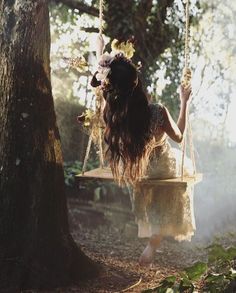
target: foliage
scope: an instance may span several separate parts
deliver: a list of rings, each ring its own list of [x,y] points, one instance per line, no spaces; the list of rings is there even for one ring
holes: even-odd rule
[[[71,187],[74,186],[75,180],[75,175],[78,175],[82,173],[83,162],[79,161],[75,161],[71,162],[65,162],[64,165],[64,171],[65,183],[66,185]],[[90,159],[87,163],[87,167],[86,165],[87,171],[96,168],[99,166],[99,162],[96,160],[92,160]]]
[[[92,94],[89,86],[90,68],[86,68],[86,70],[78,70],[73,66],[73,62],[77,60],[88,60],[89,50],[89,34],[81,33],[79,27],[88,22],[88,19],[84,16],[80,16],[76,10],[70,9],[67,6],[59,4],[56,5],[51,3],[50,8],[51,44],[51,61],[52,83],[53,95],[55,100],[57,99],[79,101],[81,105],[89,106]]]
[[[122,188],[117,185],[114,181],[110,182],[111,181],[103,181],[99,180],[95,179],[89,180],[84,180],[80,182],[79,186],[76,187],[74,195],[80,199],[87,201],[103,202],[107,203],[114,202],[118,203],[119,202],[126,205],[130,206],[129,196],[129,192],[127,188]],[[71,191],[75,186],[75,175],[81,174],[82,170],[83,162],[79,161],[73,162],[64,162],[64,169],[65,183],[67,187],[72,188]],[[92,169],[97,168],[99,164],[98,160],[93,160],[89,159],[86,170],[88,171]]]
[[[54,21],[59,21],[65,24],[69,22],[72,25],[76,25],[77,14],[74,10],[70,9],[69,9],[64,5],[60,3],[59,3],[55,6],[56,5],[52,2],[50,2],[49,6],[51,17]],[[63,32],[63,26],[58,26],[57,29],[58,27],[57,33],[59,33],[59,34]],[[68,27],[65,29],[68,30]]]
[[[230,292],[232,293],[235,288],[236,282],[236,272],[235,268],[236,254],[236,247],[231,247],[226,249],[219,244],[215,244],[208,247],[209,251],[208,259],[208,263],[200,262],[195,263],[193,266],[187,268],[182,272],[180,273],[178,277],[174,276],[169,276],[162,280],[159,286],[151,289],[144,290],[143,293],[149,293],[153,292],[160,293],[181,293],[185,292],[187,293],[196,292],[196,282],[202,281],[204,285],[203,284],[202,292],[217,293]]]
[[[88,142],[88,132],[77,120],[77,116],[81,114],[85,111],[85,107],[83,106],[77,101],[73,99],[55,99],[55,107],[57,118],[57,122],[60,134],[64,161],[83,161]],[[97,147],[92,144],[90,156],[90,159],[96,161],[97,157]]]
[[[234,99],[235,83],[234,77],[236,60],[235,49],[236,44],[235,33],[236,29],[234,16],[236,12],[236,2],[228,0],[224,1],[217,0],[212,2],[206,1],[201,2],[204,10],[198,25],[193,27],[192,32],[194,37],[195,43],[201,43],[201,48],[197,49],[196,53],[192,55],[192,61],[195,65],[195,69],[197,73],[194,79],[194,114],[198,117],[212,122],[219,138],[222,141],[226,135],[225,129],[228,112],[230,112],[229,106],[232,99]]]
[[[55,107],[57,118],[57,122],[59,129],[61,139],[62,147],[63,157],[65,161],[74,161],[78,160],[82,161],[84,156],[87,143],[88,139],[88,135],[85,134],[82,130],[76,119],[78,115],[82,113],[85,108],[76,101],[74,101],[71,99],[55,99]]]
[[[177,118],[179,100],[177,90],[182,72],[183,64],[184,40],[184,23],[185,19],[183,1],[164,0],[160,1],[136,1],[132,0],[124,1],[116,1],[106,0],[105,14],[105,34],[111,39],[116,38],[124,40],[134,36],[136,40],[135,48],[136,52],[134,59],[135,63],[141,61],[143,65],[141,74],[146,86],[150,84],[149,91],[164,104],[168,107],[172,115]],[[218,97],[211,112],[215,112],[216,117],[221,116],[223,121],[228,108],[233,85],[228,82],[232,75],[229,66],[233,69],[235,40],[232,28],[232,19],[236,6],[229,1],[222,3],[218,0],[215,4],[204,1],[193,1],[190,6],[191,38],[191,57],[194,71],[197,67],[198,75],[198,84],[194,90],[197,94],[197,100],[193,103],[194,111],[198,110],[198,115],[201,115],[201,107],[207,108],[213,103],[209,101],[213,96],[206,97],[205,90],[214,91]],[[71,9],[57,1],[50,6],[52,31],[52,38],[53,42],[63,34],[68,35],[68,41],[77,31],[77,37],[68,46],[72,53],[72,57],[81,54],[87,57],[90,49],[88,41],[98,25],[96,17],[82,14],[78,9]],[[63,83],[68,80],[68,89],[74,87],[69,82],[68,77],[78,81],[72,83],[77,87],[84,89],[87,83],[80,78],[81,74],[77,73],[77,79],[73,70],[67,70],[67,76],[61,71],[56,70],[53,64],[53,83],[56,76],[63,74]],[[157,89],[160,81],[156,74],[158,70],[165,70],[165,84],[160,98]],[[81,1],[81,3],[87,4],[90,8],[97,8],[99,1]],[[59,61],[52,53],[52,63]],[[219,79],[224,80],[224,85],[220,84]],[[203,56],[205,65],[201,68]],[[219,43],[219,35],[223,36]],[[200,100],[204,98],[204,104]]]
[[[236,247],[230,247],[226,249],[219,244],[215,244],[209,247],[208,246],[209,252],[209,257],[208,261],[211,266],[211,270],[208,273],[204,280],[205,285],[204,288],[205,291],[220,293],[223,292],[227,292],[232,285],[236,283],[236,266],[235,268],[236,262]]]
[[[156,74],[157,69],[166,69],[165,78],[171,82],[167,84],[166,90],[163,93],[161,100],[170,110],[173,115],[177,112],[179,100],[176,92],[180,81],[181,71],[183,64],[183,45],[184,35],[183,31],[184,25],[184,6],[177,4],[173,0],[151,1],[135,1],[131,0],[125,1],[115,1],[107,0],[105,7],[105,33],[110,39],[127,40],[133,36],[135,40],[135,48],[136,52],[133,60],[137,64],[140,60],[142,64],[141,76],[145,86],[152,85],[152,94],[156,96],[155,88],[158,81]],[[68,34],[72,35],[71,29],[74,27],[79,33],[78,27],[85,27],[90,28],[93,26],[96,28],[98,24],[95,17],[81,15],[78,10],[69,9],[65,6],[58,4],[56,5],[51,5],[51,20],[54,37],[60,37],[60,32],[67,28]],[[82,29],[77,38],[75,45],[84,56],[89,57],[87,53],[89,48],[88,43],[83,41],[90,39],[91,33],[87,33]],[[195,25],[200,14],[199,1],[191,6],[191,23]],[[71,47],[73,54],[77,54],[72,45],[68,44]],[[61,72],[54,69],[54,74],[58,75]],[[67,72],[72,78],[72,71]],[[94,1],[93,5],[99,3]],[[83,84],[79,85],[84,88]],[[77,24],[77,27],[73,24]]]

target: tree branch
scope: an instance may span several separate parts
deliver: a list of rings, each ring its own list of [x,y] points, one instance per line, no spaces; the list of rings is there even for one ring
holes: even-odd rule
[[[79,29],[88,33],[99,33],[99,29],[94,27],[82,27]]]
[[[99,10],[97,8],[93,7],[81,2],[78,0],[55,0],[54,2],[58,4],[59,3],[61,3],[67,6],[72,9],[77,9],[81,12],[79,13],[84,13],[88,14],[92,16],[98,17],[99,15]]]

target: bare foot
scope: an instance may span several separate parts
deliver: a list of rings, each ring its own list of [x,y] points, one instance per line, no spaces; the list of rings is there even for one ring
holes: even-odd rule
[[[147,266],[152,264],[154,257],[155,252],[155,248],[153,247],[149,244],[148,244],[142,253],[139,259],[139,264],[142,266]]]

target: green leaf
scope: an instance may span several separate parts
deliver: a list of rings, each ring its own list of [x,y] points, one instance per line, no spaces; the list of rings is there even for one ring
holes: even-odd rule
[[[208,247],[210,249],[209,253],[208,262],[211,263],[212,263],[219,259],[223,260],[227,260],[228,259],[228,255],[226,250],[220,245],[219,244],[215,244]]]
[[[181,278],[179,289],[180,293],[182,293],[186,292],[187,289],[189,293],[192,293],[194,290],[194,286],[192,282],[188,279],[187,278],[183,278],[182,280]]]
[[[210,292],[215,293],[213,292],[219,293],[224,292],[224,290],[226,287],[230,282],[228,279],[227,280],[223,274],[209,274],[205,279],[205,289],[209,291]]]
[[[161,293],[171,293],[175,292],[172,287],[174,286],[176,280],[176,276],[169,276],[164,279],[163,279],[158,287],[153,288],[142,291],[142,293],[148,293],[152,292]]]
[[[227,253],[229,257],[230,260],[234,260],[232,259],[236,258],[236,247],[231,247],[227,249]]]
[[[206,263],[202,262],[197,262],[192,266],[188,268],[185,269],[185,271],[187,275],[189,280],[195,281],[201,278],[203,274],[207,271],[208,267]]]
[[[163,280],[161,281],[161,285],[166,287],[169,288],[167,287],[171,287],[175,284],[176,278],[176,276],[169,276],[167,277]]]
[[[223,274],[210,274],[205,278],[205,282],[207,285],[214,284],[219,284],[223,282],[225,278]]]

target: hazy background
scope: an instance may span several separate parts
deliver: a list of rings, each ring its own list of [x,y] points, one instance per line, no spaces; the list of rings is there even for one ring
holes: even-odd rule
[[[195,239],[212,239],[216,236],[236,231],[236,132],[235,127],[236,123],[236,83],[235,79],[236,67],[236,2],[228,0],[224,1],[191,1],[192,24],[191,29],[191,66],[194,73],[193,82],[193,98],[190,117],[192,123],[198,171],[204,174],[203,181],[196,186],[194,200],[197,229]],[[51,25],[52,43],[51,52],[52,82],[57,114],[62,140],[64,158],[68,165],[79,164],[83,159],[87,139],[80,131],[76,123],[76,115],[86,107],[93,107],[93,95],[89,86],[90,72],[78,71],[69,67],[63,58],[83,56],[91,63],[91,71],[95,61],[94,52],[95,48],[94,41],[97,33],[87,32],[85,28],[93,28],[98,26],[98,19],[62,5],[51,5]],[[154,67],[155,71],[149,78],[148,91],[154,95],[156,100],[160,100],[170,108],[172,114],[176,117],[178,110],[178,99],[176,93],[183,64],[183,38],[178,37],[160,56]],[[183,36],[184,20],[184,10],[182,1],[175,1],[174,6],[170,9],[167,22],[171,22],[179,28],[179,36]],[[96,1],[84,1],[84,3],[97,5]],[[109,43],[109,36],[105,39]]]

